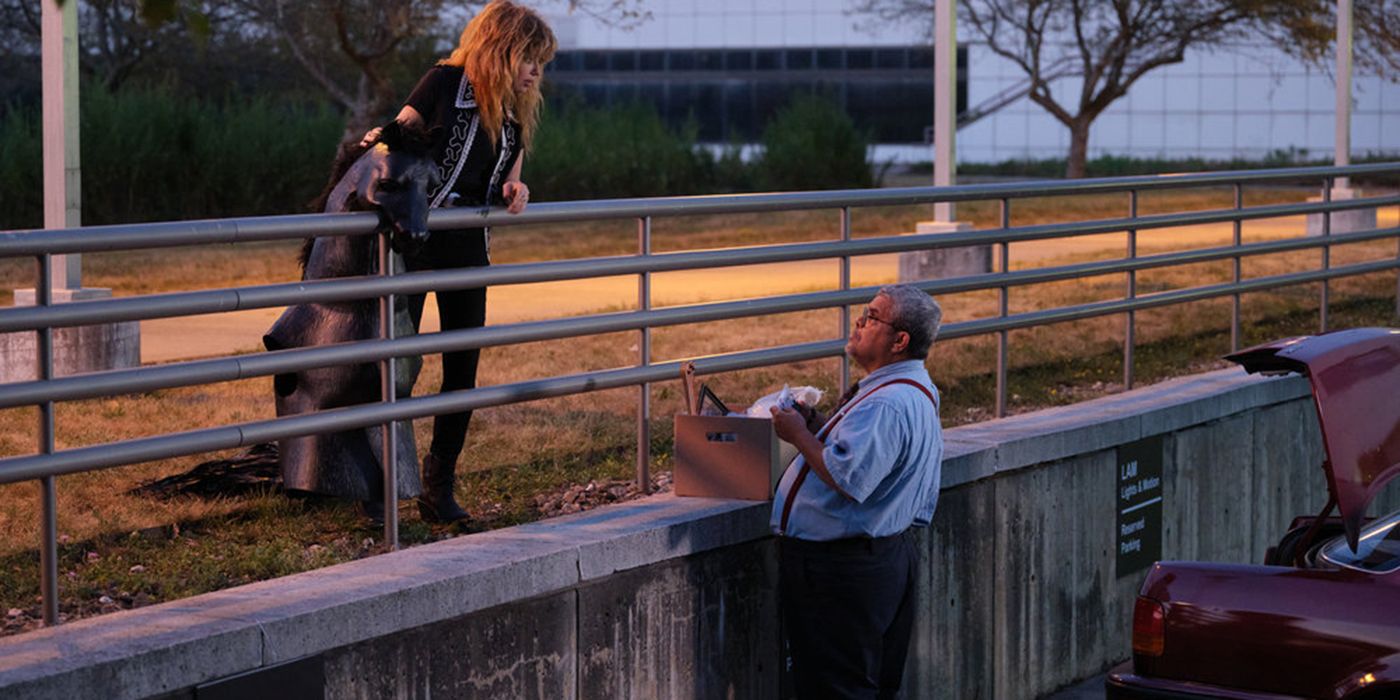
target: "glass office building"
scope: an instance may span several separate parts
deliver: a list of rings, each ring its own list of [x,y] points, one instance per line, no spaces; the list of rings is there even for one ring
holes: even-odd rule
[[[932,52],[927,46],[827,46],[795,47],[642,49],[561,49],[551,67],[549,83],[556,97],[593,106],[608,106],[639,102],[650,105],[673,127],[693,123],[701,141],[746,143],[758,140],[767,121],[797,94],[819,94],[843,108],[858,126],[879,143],[924,143],[933,113]],[[959,51],[960,95],[966,96],[966,51]],[[965,96],[958,107],[966,109]]]
[[[554,13],[550,18],[561,40],[561,52],[547,79],[592,105],[635,100],[652,103],[673,124],[693,116],[703,141],[754,140],[766,121],[793,91],[820,91],[832,95],[878,142],[876,160],[929,161],[933,155],[925,137],[932,115],[932,67],[927,48],[931,16],[891,25],[855,11],[854,0],[645,0],[646,17],[628,27],[604,23],[583,14]],[[1090,156],[1257,158],[1280,152],[1327,159],[1333,153],[1334,87],[1328,70],[1300,63],[1269,45],[1240,45],[1188,51],[1183,62],[1151,70],[1095,121],[1090,134]],[[958,160],[972,162],[1063,157],[1068,149],[1068,130],[1040,106],[1023,96],[958,130]],[[1400,154],[1400,85],[1382,76],[1357,72],[1353,82],[1352,153]],[[975,111],[1025,84],[1025,74],[1015,64],[994,54],[968,27],[961,28],[959,109]],[[1077,102],[1078,80],[1071,76],[1052,82],[1051,91],[1067,106]]]

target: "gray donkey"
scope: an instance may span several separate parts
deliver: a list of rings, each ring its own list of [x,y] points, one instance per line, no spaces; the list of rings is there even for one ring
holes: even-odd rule
[[[384,127],[376,144],[342,147],[326,189],[313,206],[326,212],[379,211],[382,229],[391,233],[395,271],[403,269],[400,254],[412,254],[427,238],[428,191],[438,177],[429,152],[430,134],[392,122]],[[381,425],[364,428],[281,440],[279,456],[284,488],[329,495],[359,501],[363,513],[374,520],[383,517],[383,474],[380,459],[384,430]],[[338,302],[301,304],[287,309],[262,339],[268,351],[379,338],[379,314],[377,298]],[[380,397],[380,374],[377,363],[315,368],[274,377],[277,416],[286,416],[377,401]],[[300,256],[304,280],[378,274],[378,236],[368,234],[353,236],[329,236],[307,239]],[[402,420],[397,431],[397,498],[409,499],[421,492],[412,422]],[[423,363],[418,356],[397,359],[395,381],[397,396],[409,396]],[[414,334],[406,303],[396,297],[395,336]]]

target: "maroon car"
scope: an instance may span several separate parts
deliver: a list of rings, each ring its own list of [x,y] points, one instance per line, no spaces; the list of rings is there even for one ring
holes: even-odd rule
[[[1400,511],[1366,522],[1367,505],[1390,479],[1400,475],[1400,329],[1357,329],[1273,342],[1228,356],[1251,373],[1295,372],[1309,376],[1327,456],[1323,465],[1331,498],[1320,516],[1296,518],[1290,530],[1266,556],[1264,566],[1159,561],[1148,574],[1135,603],[1132,633],[1133,659],[1111,671],[1106,682],[1108,698],[1293,698],[1366,699],[1400,697]]]

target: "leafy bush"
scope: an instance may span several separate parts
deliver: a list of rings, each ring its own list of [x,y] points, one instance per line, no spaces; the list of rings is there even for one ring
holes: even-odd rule
[[[195,100],[163,88],[134,88],[112,93],[89,83],[81,96],[82,219],[85,225],[299,213],[324,184],[343,125],[343,117],[326,105],[292,105],[264,98],[220,102]],[[745,162],[739,143],[712,150],[695,144],[696,128],[669,129],[651,106],[642,103],[602,109],[569,103],[546,112],[533,152],[528,156],[524,175],[540,201],[702,194],[770,189],[804,190],[871,186],[866,139],[839,108],[822,99],[802,96],[780,113],[765,131],[760,156]],[[42,165],[38,105],[0,109],[0,230],[42,226]]]
[[[327,106],[295,107],[261,98],[226,104],[188,100],[164,89],[140,89],[113,93],[85,84],[81,99],[82,220],[85,225],[275,214],[300,213],[325,183],[344,120]],[[0,229],[42,226],[42,168],[38,106],[8,109],[0,120],[0,181],[6,204],[0,211]]]
[[[595,108],[570,104],[545,114],[532,152],[527,158],[525,179],[540,198],[551,201],[705,193],[713,190],[713,160],[707,152],[696,149],[694,127],[678,132],[668,129],[652,107],[640,103],[611,108]]]
[[[783,190],[814,190],[844,188],[864,188],[873,186],[872,170],[867,156],[869,138],[858,131],[848,115],[831,101],[817,96],[796,96],[765,128],[762,139],[763,152],[757,163],[760,182],[765,188]]]
[[[0,114],[0,229],[21,228],[36,228],[42,225],[42,146],[38,110],[9,109]]]

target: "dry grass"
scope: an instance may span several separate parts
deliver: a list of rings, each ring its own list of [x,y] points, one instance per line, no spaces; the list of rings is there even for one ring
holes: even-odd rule
[[[285,282],[300,276],[294,261],[298,240],[272,243],[230,244],[83,255],[84,286],[111,287],[118,296],[170,291],[204,289]],[[840,222],[838,210],[812,210],[771,214],[735,214],[657,219],[653,222],[653,251],[658,252],[838,238]],[[501,226],[492,231],[493,261],[503,263],[631,254],[637,251],[637,225],[635,221],[586,221],[567,225]],[[1017,200],[1013,203],[1012,224],[1016,226],[1121,216],[1127,212],[1126,195],[1097,195]],[[851,211],[854,237],[893,235],[910,231],[914,221],[931,217],[930,206],[868,207]],[[1206,190],[1186,190],[1143,197],[1139,207],[1142,214],[1232,207],[1231,193],[1223,187]],[[12,288],[34,285],[34,263],[28,259],[0,259],[0,304],[10,304]],[[997,226],[1000,219],[998,202],[978,201],[958,205],[959,217],[982,229]],[[1304,201],[1309,192],[1295,189],[1251,189],[1246,205]]]
[[[361,525],[347,507],[292,501],[271,493],[216,499],[156,499],[127,494],[136,485],[186,470],[212,455],[200,455],[59,478],[59,520],[66,615],[82,615],[163,600],[359,557],[374,551],[377,532]],[[567,483],[630,476],[634,465],[635,387],[477,411],[466,451],[467,471],[457,490],[474,516],[467,530],[504,526],[538,517],[531,494]],[[273,417],[270,377],[58,405],[59,449]],[[1011,409],[1017,412],[1120,391],[1123,317],[1117,316],[1011,332]],[[289,244],[87,256],[87,283],[133,293],[286,281],[296,277]],[[1147,311],[1137,314],[1138,370],[1143,382],[1217,365],[1210,359],[1228,351],[1229,299]],[[655,361],[834,338],[840,318],[834,309],[659,329],[652,335]],[[632,365],[637,360],[637,333],[624,333],[485,350],[480,379],[486,385]],[[731,216],[656,222],[657,250],[829,238],[838,219],[828,210],[777,217]],[[33,482],[0,487],[0,605],[36,614],[38,489]],[[941,342],[929,367],[945,395],[944,424],[955,425],[989,417],[994,392],[995,337],[981,337]],[[628,253],[635,244],[635,224],[613,222],[573,225],[566,236],[537,226],[497,230],[495,255],[498,262]],[[1243,301],[1246,343],[1315,329],[1318,284],[1248,295]],[[737,405],[786,383],[809,384],[837,393],[839,366],[835,359],[707,377],[721,396]],[[1394,324],[1395,274],[1341,280],[1332,285],[1334,325]],[[1012,290],[1011,312],[1122,297],[1122,274]],[[1017,204],[1014,223],[1103,217],[1124,198],[1082,198]],[[1229,280],[1231,265],[1223,262],[1141,273],[1141,293]],[[669,468],[670,415],[680,407],[675,381],[653,385],[653,469]],[[0,455],[35,452],[35,409],[0,410]],[[995,291],[942,298],[949,323],[997,315]],[[908,228],[914,207],[855,213],[858,235],[886,235]],[[1318,252],[1252,258],[1243,266],[1246,278],[1317,266]],[[1229,192],[1188,192],[1162,203],[1143,197],[1142,211],[1228,207]],[[1350,246],[1333,252],[1333,265],[1397,255],[1394,242]],[[404,541],[412,543],[450,536],[458,530],[427,527],[405,508]],[[987,227],[998,217],[994,202],[963,205],[961,215]],[[436,357],[427,359],[416,393],[435,391],[441,369]],[[1305,193],[1273,189],[1257,195],[1270,201],[1298,201]],[[1142,252],[1171,248],[1168,236],[1142,236]],[[431,420],[415,424],[420,451],[428,445]]]

